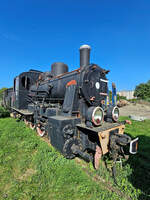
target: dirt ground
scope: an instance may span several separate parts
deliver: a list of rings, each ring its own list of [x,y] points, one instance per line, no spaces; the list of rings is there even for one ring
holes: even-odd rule
[[[150,119],[150,105],[146,105],[138,104],[134,105],[136,104],[132,104],[119,108],[120,112],[120,116],[126,116],[133,115],[145,117],[149,119]]]

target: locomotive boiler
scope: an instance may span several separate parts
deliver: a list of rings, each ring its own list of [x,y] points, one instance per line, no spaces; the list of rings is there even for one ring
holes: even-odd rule
[[[36,129],[39,135],[42,136],[47,135],[51,144],[63,154],[67,158],[71,159],[77,156],[94,163],[95,168],[98,168],[100,158],[106,153],[110,152],[115,162],[121,154],[124,154],[123,149],[124,145],[130,144],[130,153],[136,153],[137,140],[131,141],[131,137],[124,134],[125,124],[118,121],[119,117],[119,110],[114,101],[108,105],[107,99],[108,97],[108,82],[107,75],[109,71],[102,68],[96,64],[90,64],[90,46],[86,45],[82,45],[80,48],[80,67],[73,71],[69,72],[66,64],[59,62],[52,64],[50,72],[41,72],[33,70],[23,73],[15,78],[14,85],[13,99],[12,102],[11,109],[14,116],[18,116],[24,120],[26,124],[29,124],[32,129]]]

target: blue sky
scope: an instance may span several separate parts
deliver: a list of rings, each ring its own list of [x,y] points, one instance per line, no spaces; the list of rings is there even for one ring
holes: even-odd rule
[[[147,82],[150,78],[150,0],[140,0],[52,0],[4,0],[0,0],[0,88],[4,86],[8,87],[12,86],[14,76],[22,72],[31,69],[37,69],[43,71],[49,71],[52,63],[58,61],[65,62],[69,67],[70,71],[79,67],[79,47],[83,44],[88,44],[92,46],[91,55],[91,62],[99,64],[102,67],[110,70],[108,77],[110,81],[116,83],[118,90],[129,90],[134,89],[136,85],[142,82]]]

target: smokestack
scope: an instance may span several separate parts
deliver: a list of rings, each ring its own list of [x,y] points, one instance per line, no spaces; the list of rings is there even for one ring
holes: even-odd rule
[[[88,45],[82,45],[80,48],[80,68],[82,68],[90,64],[90,53],[91,47]]]

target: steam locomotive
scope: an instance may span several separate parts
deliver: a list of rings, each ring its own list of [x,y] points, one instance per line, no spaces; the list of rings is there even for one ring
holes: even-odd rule
[[[104,154],[110,152],[114,161],[115,161],[122,155],[124,155],[123,146],[130,144],[130,153],[136,153],[137,147],[137,139],[132,141],[130,137],[124,133],[125,126],[123,122],[118,122],[119,114],[119,110],[114,101],[108,104],[108,82],[107,75],[109,71],[102,68],[96,64],[90,64],[90,46],[86,45],[82,45],[80,48],[80,68],[70,72],[68,70],[68,66],[61,62],[56,62],[51,65],[51,71],[47,72],[43,72],[35,70],[31,70],[27,72],[22,73],[14,79],[13,91],[7,91],[8,95],[5,94],[3,101],[7,100],[11,98],[10,108],[12,117],[18,117],[24,120],[32,129],[36,129],[37,133],[41,136],[47,135],[51,144],[67,158],[71,159],[77,156],[82,158],[87,161],[92,161],[97,169],[99,165],[99,161]],[[116,90],[114,85],[113,97],[116,97]]]

